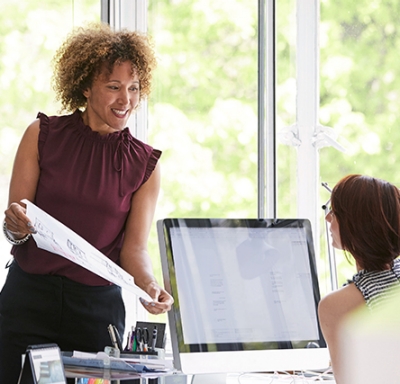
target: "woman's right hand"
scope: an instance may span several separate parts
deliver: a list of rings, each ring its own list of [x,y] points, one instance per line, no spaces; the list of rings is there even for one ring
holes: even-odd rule
[[[32,223],[29,218],[26,214],[26,208],[20,204],[13,202],[5,211],[5,219],[7,232],[9,232],[12,237],[17,240],[22,238],[29,234],[36,233],[36,231]]]

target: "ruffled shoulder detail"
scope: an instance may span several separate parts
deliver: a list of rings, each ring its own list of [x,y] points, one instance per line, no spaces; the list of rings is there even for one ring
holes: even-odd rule
[[[367,271],[363,270],[358,271],[357,273],[353,275],[352,282],[357,283],[363,276],[367,274]]]
[[[42,151],[48,135],[49,129],[49,117],[45,114],[41,112],[40,111],[37,115],[38,120],[39,118],[40,124],[40,128],[38,140],[38,144],[39,158]]]
[[[357,288],[359,289],[363,296],[369,309],[373,309],[380,305],[390,297],[388,289],[396,285],[399,286],[398,265],[398,261],[395,260],[394,264],[394,268],[382,271],[369,271],[361,270],[353,276],[353,280]]]
[[[162,153],[160,150],[156,149],[153,148],[153,149],[150,155],[149,160],[147,165],[145,174],[144,178],[143,183],[147,181],[154,170],[159,159]]]

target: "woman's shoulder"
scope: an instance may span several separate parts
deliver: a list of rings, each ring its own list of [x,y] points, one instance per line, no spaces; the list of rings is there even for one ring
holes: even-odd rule
[[[362,305],[365,305],[365,301],[361,293],[354,284],[349,284],[335,291],[328,294],[320,300],[319,307],[319,313],[320,317],[329,317],[336,321],[340,321],[342,317],[343,317],[353,310]]]
[[[40,127],[40,122],[39,118],[37,118],[34,120],[28,125],[27,130],[29,132],[33,132],[31,131],[38,132]]]
[[[22,141],[26,141],[33,144],[36,148],[36,145],[40,131],[40,123],[39,119],[35,119],[28,125],[25,131],[23,136]]]

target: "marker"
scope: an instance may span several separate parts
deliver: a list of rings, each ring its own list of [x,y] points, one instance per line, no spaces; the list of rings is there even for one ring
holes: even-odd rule
[[[136,332],[136,331],[134,326],[132,326],[131,339],[131,351],[134,352],[137,350]]]
[[[157,328],[158,327],[154,326],[152,338],[152,342],[151,349],[153,351],[155,351],[157,336]]]
[[[138,327],[136,329],[136,336],[135,334],[138,350],[141,352],[147,352],[148,350],[148,344],[150,340],[149,333],[148,329],[146,327],[142,328]]]
[[[143,352],[143,332],[141,328],[139,327],[138,326],[135,330],[135,341],[136,347],[135,351]]]

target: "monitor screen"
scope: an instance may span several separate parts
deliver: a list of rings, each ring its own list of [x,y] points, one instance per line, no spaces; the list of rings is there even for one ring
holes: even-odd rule
[[[320,297],[310,223],[303,219],[163,219],[157,223],[165,286],[176,300],[169,314],[169,321],[175,366],[185,373],[244,372],[325,368],[329,365],[328,352],[319,327],[317,308]]]

